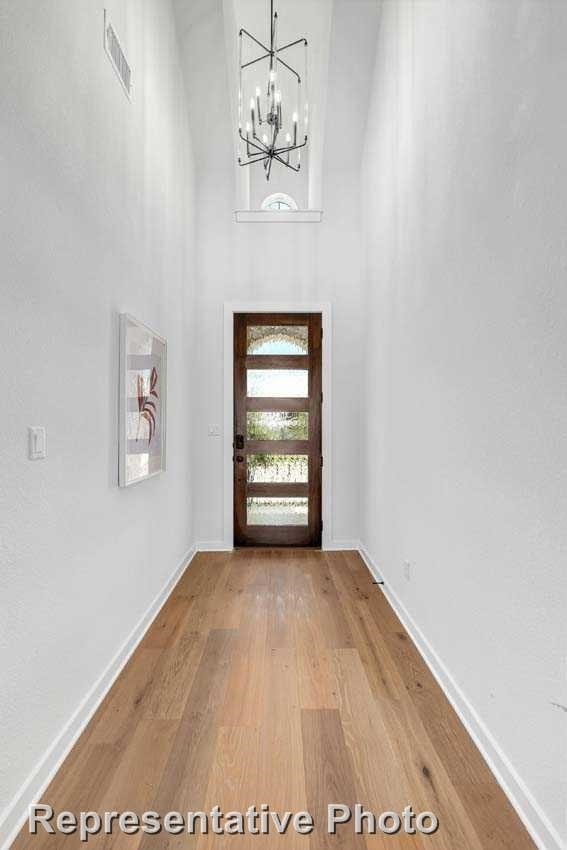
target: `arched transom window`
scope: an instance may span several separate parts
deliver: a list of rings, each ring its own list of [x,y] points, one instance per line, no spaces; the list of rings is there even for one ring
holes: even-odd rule
[[[267,211],[295,211],[298,209],[297,204],[292,197],[284,193],[274,193],[265,198],[261,205],[261,209]]]

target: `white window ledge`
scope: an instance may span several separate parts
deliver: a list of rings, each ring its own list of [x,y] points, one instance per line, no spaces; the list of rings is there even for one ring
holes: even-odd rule
[[[322,210],[273,211],[267,210],[237,210],[235,213],[235,220],[239,223],[318,223],[322,221],[323,214]]]

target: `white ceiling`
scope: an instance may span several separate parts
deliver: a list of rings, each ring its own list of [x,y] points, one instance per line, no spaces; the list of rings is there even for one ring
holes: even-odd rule
[[[305,35],[309,42],[309,90],[310,112],[309,175],[309,206],[322,205],[326,170],[358,170],[366,125],[366,110],[369,84],[373,74],[381,0],[276,0],[281,44]],[[245,185],[249,170],[236,167],[238,67],[238,30],[242,26],[264,41],[267,37],[268,0],[174,0],[183,62],[193,143],[198,170],[233,172],[240,182],[241,206],[245,206],[249,191]],[[294,59],[302,66],[302,56],[299,52]]]

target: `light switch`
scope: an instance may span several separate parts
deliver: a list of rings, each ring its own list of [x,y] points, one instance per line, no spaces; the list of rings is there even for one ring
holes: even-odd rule
[[[46,437],[46,429],[42,426],[30,426],[28,430],[29,444],[29,460],[36,460],[46,458],[47,454]]]
[[[221,426],[218,424],[210,424],[208,430],[208,435],[211,437],[220,437],[221,433]]]

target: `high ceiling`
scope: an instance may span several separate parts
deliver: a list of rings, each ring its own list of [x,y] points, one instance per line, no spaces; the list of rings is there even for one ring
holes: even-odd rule
[[[358,171],[365,131],[368,85],[373,73],[380,8],[380,0],[276,0],[282,44],[304,35],[309,41],[310,144],[308,157],[302,162],[304,190],[296,183],[296,191],[311,206],[321,206],[323,200],[325,172],[332,169]],[[239,207],[248,205],[250,194],[250,172],[258,167],[240,169],[236,166],[238,67],[238,30],[242,26],[263,40],[267,38],[269,0],[175,0],[181,51],[183,57],[190,122],[198,171],[231,172],[235,174]],[[292,174],[281,166],[270,182],[271,191],[287,190],[286,175]],[[300,52],[294,59],[300,64],[303,59]],[[255,174],[251,181],[262,178]]]

